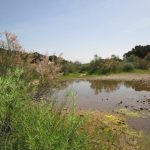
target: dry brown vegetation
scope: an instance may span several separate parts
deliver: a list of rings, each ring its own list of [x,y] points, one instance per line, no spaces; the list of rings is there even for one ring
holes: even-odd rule
[[[22,67],[26,70],[27,75],[25,76],[32,77],[34,73],[35,76],[40,76],[40,79],[43,80],[51,80],[58,77],[60,74],[61,76],[61,67],[62,59],[61,55],[55,60],[53,59],[50,61],[48,56],[39,54],[37,53],[27,53],[22,47],[18,40],[17,36],[14,34],[10,32],[5,32],[1,33],[0,47],[1,53],[0,58],[1,70],[1,74],[5,74],[7,72],[6,70],[15,68],[16,67]]]

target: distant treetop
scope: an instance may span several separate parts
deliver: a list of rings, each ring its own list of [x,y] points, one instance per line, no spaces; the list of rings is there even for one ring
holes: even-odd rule
[[[138,57],[143,58],[147,55],[148,55],[149,52],[150,54],[150,45],[143,46],[139,45],[138,46],[134,46],[136,47],[134,48],[130,51],[126,53],[122,56],[124,56],[124,58],[130,57],[128,56],[134,55]]]

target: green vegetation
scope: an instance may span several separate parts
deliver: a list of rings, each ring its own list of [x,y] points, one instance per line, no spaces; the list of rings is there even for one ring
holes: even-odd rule
[[[135,48],[134,48],[130,51],[124,54],[124,57],[127,58],[134,55],[135,56],[139,57],[140,58],[147,58],[148,55],[149,57],[150,51],[150,45],[143,46],[139,45],[140,46],[135,46]]]
[[[85,149],[86,145],[87,138],[85,132],[79,130],[83,127],[85,119],[75,114],[72,108],[68,114],[66,114],[63,107],[58,107],[56,103],[52,101],[48,103],[44,101],[40,102],[36,102],[32,101],[30,95],[29,97],[27,86],[25,82],[21,79],[23,71],[17,68],[14,73],[9,73],[9,75],[0,78],[0,148],[8,150],[12,149],[16,150],[17,149],[29,150],[40,149],[64,150],[69,149]]]
[[[95,74],[95,75],[106,74],[114,73],[127,72],[134,72],[135,69],[144,70],[149,70],[150,66],[150,46],[148,45],[146,46],[135,46],[132,50],[125,54],[124,53],[124,58],[122,59],[114,55],[110,56],[112,57],[110,58],[103,59],[97,55],[95,55],[93,60],[89,63],[85,64],[82,64],[78,62],[74,62],[76,63],[65,61],[62,71],[66,74],[65,75],[72,73],[70,74],[77,73],[85,73],[90,75]]]
[[[150,116],[150,112],[144,110],[142,111],[132,111],[128,109],[124,108],[120,108],[122,109],[115,110],[115,112],[125,115],[133,117],[147,118],[149,118]]]
[[[124,63],[123,66],[123,71],[125,72],[129,72],[134,70],[134,67],[132,63]]]
[[[73,78],[80,77],[81,73],[70,73],[68,74],[63,76]]]

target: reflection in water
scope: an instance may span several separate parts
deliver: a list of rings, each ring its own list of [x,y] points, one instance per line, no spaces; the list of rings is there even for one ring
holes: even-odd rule
[[[124,82],[124,83],[126,87],[131,87],[136,91],[150,91],[150,83],[141,81],[128,81]]]
[[[116,90],[119,89],[120,81],[116,81],[112,80],[114,81],[104,80],[90,80],[89,82],[91,83],[90,87],[95,90],[95,94],[97,94],[101,92],[108,92],[108,93]]]
[[[127,81],[121,82],[123,81],[107,80],[89,80],[90,85],[91,83],[90,87],[95,91],[95,95],[96,94],[103,92],[107,92],[108,93],[118,90],[122,84],[126,87],[134,89],[136,91],[150,91],[150,87],[149,83],[141,81]]]
[[[68,90],[76,93],[77,94],[77,98],[76,100],[78,105],[82,110],[82,108],[87,109],[98,109],[104,111],[111,111],[119,107],[120,108],[128,108],[134,110],[149,110],[150,108],[150,101],[149,103],[150,95],[149,88],[146,82],[143,83],[135,81],[130,82],[124,81],[104,80],[74,80],[76,81],[70,80],[60,86],[60,88],[54,93],[58,96],[58,100],[61,101]]]
[[[55,82],[57,81],[54,82],[41,84],[37,87],[37,91],[36,92],[33,96],[33,99],[38,101],[43,99],[45,100],[49,100],[51,97],[55,92],[56,91],[59,89],[59,90],[63,90],[68,86],[74,82],[73,80],[69,80],[65,81],[61,80],[62,81],[57,82],[59,81]]]
[[[131,81],[130,82],[126,81],[96,80],[70,80],[66,81],[61,81],[57,86],[49,87],[41,87],[35,96],[35,98],[39,100],[42,96],[44,99],[51,100],[51,98],[56,96],[57,100],[61,102],[62,101],[64,100],[66,93],[71,91],[72,92],[76,93],[76,98],[77,106],[82,109],[96,109],[104,111],[111,111],[117,108],[128,108],[134,110],[146,110],[150,111],[150,89],[149,85],[145,82]]]
[[[120,99],[120,101],[119,102],[127,96],[128,97],[132,93],[131,97],[129,98],[139,97],[140,93],[135,93],[135,91],[140,92],[149,92],[150,90],[150,85],[148,82],[138,81],[124,81],[106,80],[82,80],[69,80],[63,81],[63,80],[56,83],[56,82],[49,84],[45,84],[39,85],[38,89],[35,95],[34,94],[34,99],[38,100],[42,99],[46,99],[49,100],[52,95],[57,92],[62,91],[66,92],[70,87],[73,87],[75,91],[83,97],[85,96],[90,97],[91,95],[92,99],[90,100],[93,100],[96,95],[99,96],[99,94],[102,95],[98,98],[101,99],[108,99],[109,96],[111,100],[112,99],[117,97],[117,95]],[[148,101],[150,98],[150,97],[147,97],[147,100],[150,105],[150,102]],[[93,90],[94,94],[90,94]],[[105,92],[105,96],[101,96],[104,95],[104,94]],[[80,99],[80,95],[78,98]],[[141,99],[137,100],[138,101]]]

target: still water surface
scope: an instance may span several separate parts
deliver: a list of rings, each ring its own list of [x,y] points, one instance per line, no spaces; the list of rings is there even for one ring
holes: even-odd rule
[[[60,101],[63,101],[66,94],[70,92],[71,92],[75,93],[76,97],[77,107],[80,109],[86,109],[95,110],[106,111],[110,112],[117,108],[127,108],[133,110],[145,110],[150,111],[150,84],[149,86],[146,82],[138,81],[120,81],[100,80],[77,80],[73,81],[68,81],[62,88],[55,92],[55,96],[57,96]]]
[[[140,81],[127,81],[95,80],[76,80],[72,81],[68,81],[64,84],[62,85],[60,89],[55,91],[54,97],[56,96],[59,101],[63,102],[65,98],[66,97],[71,104],[73,98],[69,96],[65,96],[73,92],[76,96],[75,95],[75,100],[77,104],[77,108],[79,109],[94,110],[105,111],[110,112],[124,108],[125,108],[132,111],[140,113],[148,113],[148,117],[145,117],[145,114],[141,117],[135,117],[127,116],[127,121],[129,126],[134,129],[138,130],[143,131],[147,134],[150,135],[150,84],[146,82]]]
[[[61,84],[57,85],[55,89],[48,86],[44,87],[41,88],[34,97],[36,100],[43,99],[52,100],[53,98],[57,100],[61,103],[65,101],[67,99],[66,104],[68,104],[64,107],[70,107],[70,106],[74,99],[77,105],[77,109],[92,110],[96,110],[108,112],[123,113],[122,110],[126,111],[127,122],[130,127],[137,130],[143,131],[150,136],[150,82],[138,81],[126,81],[104,80],[95,80],[91,79],[93,80],[75,80],[61,81]],[[132,114],[138,114],[138,116],[135,116],[129,115],[129,111],[131,115]],[[72,95],[74,96],[69,96]]]

